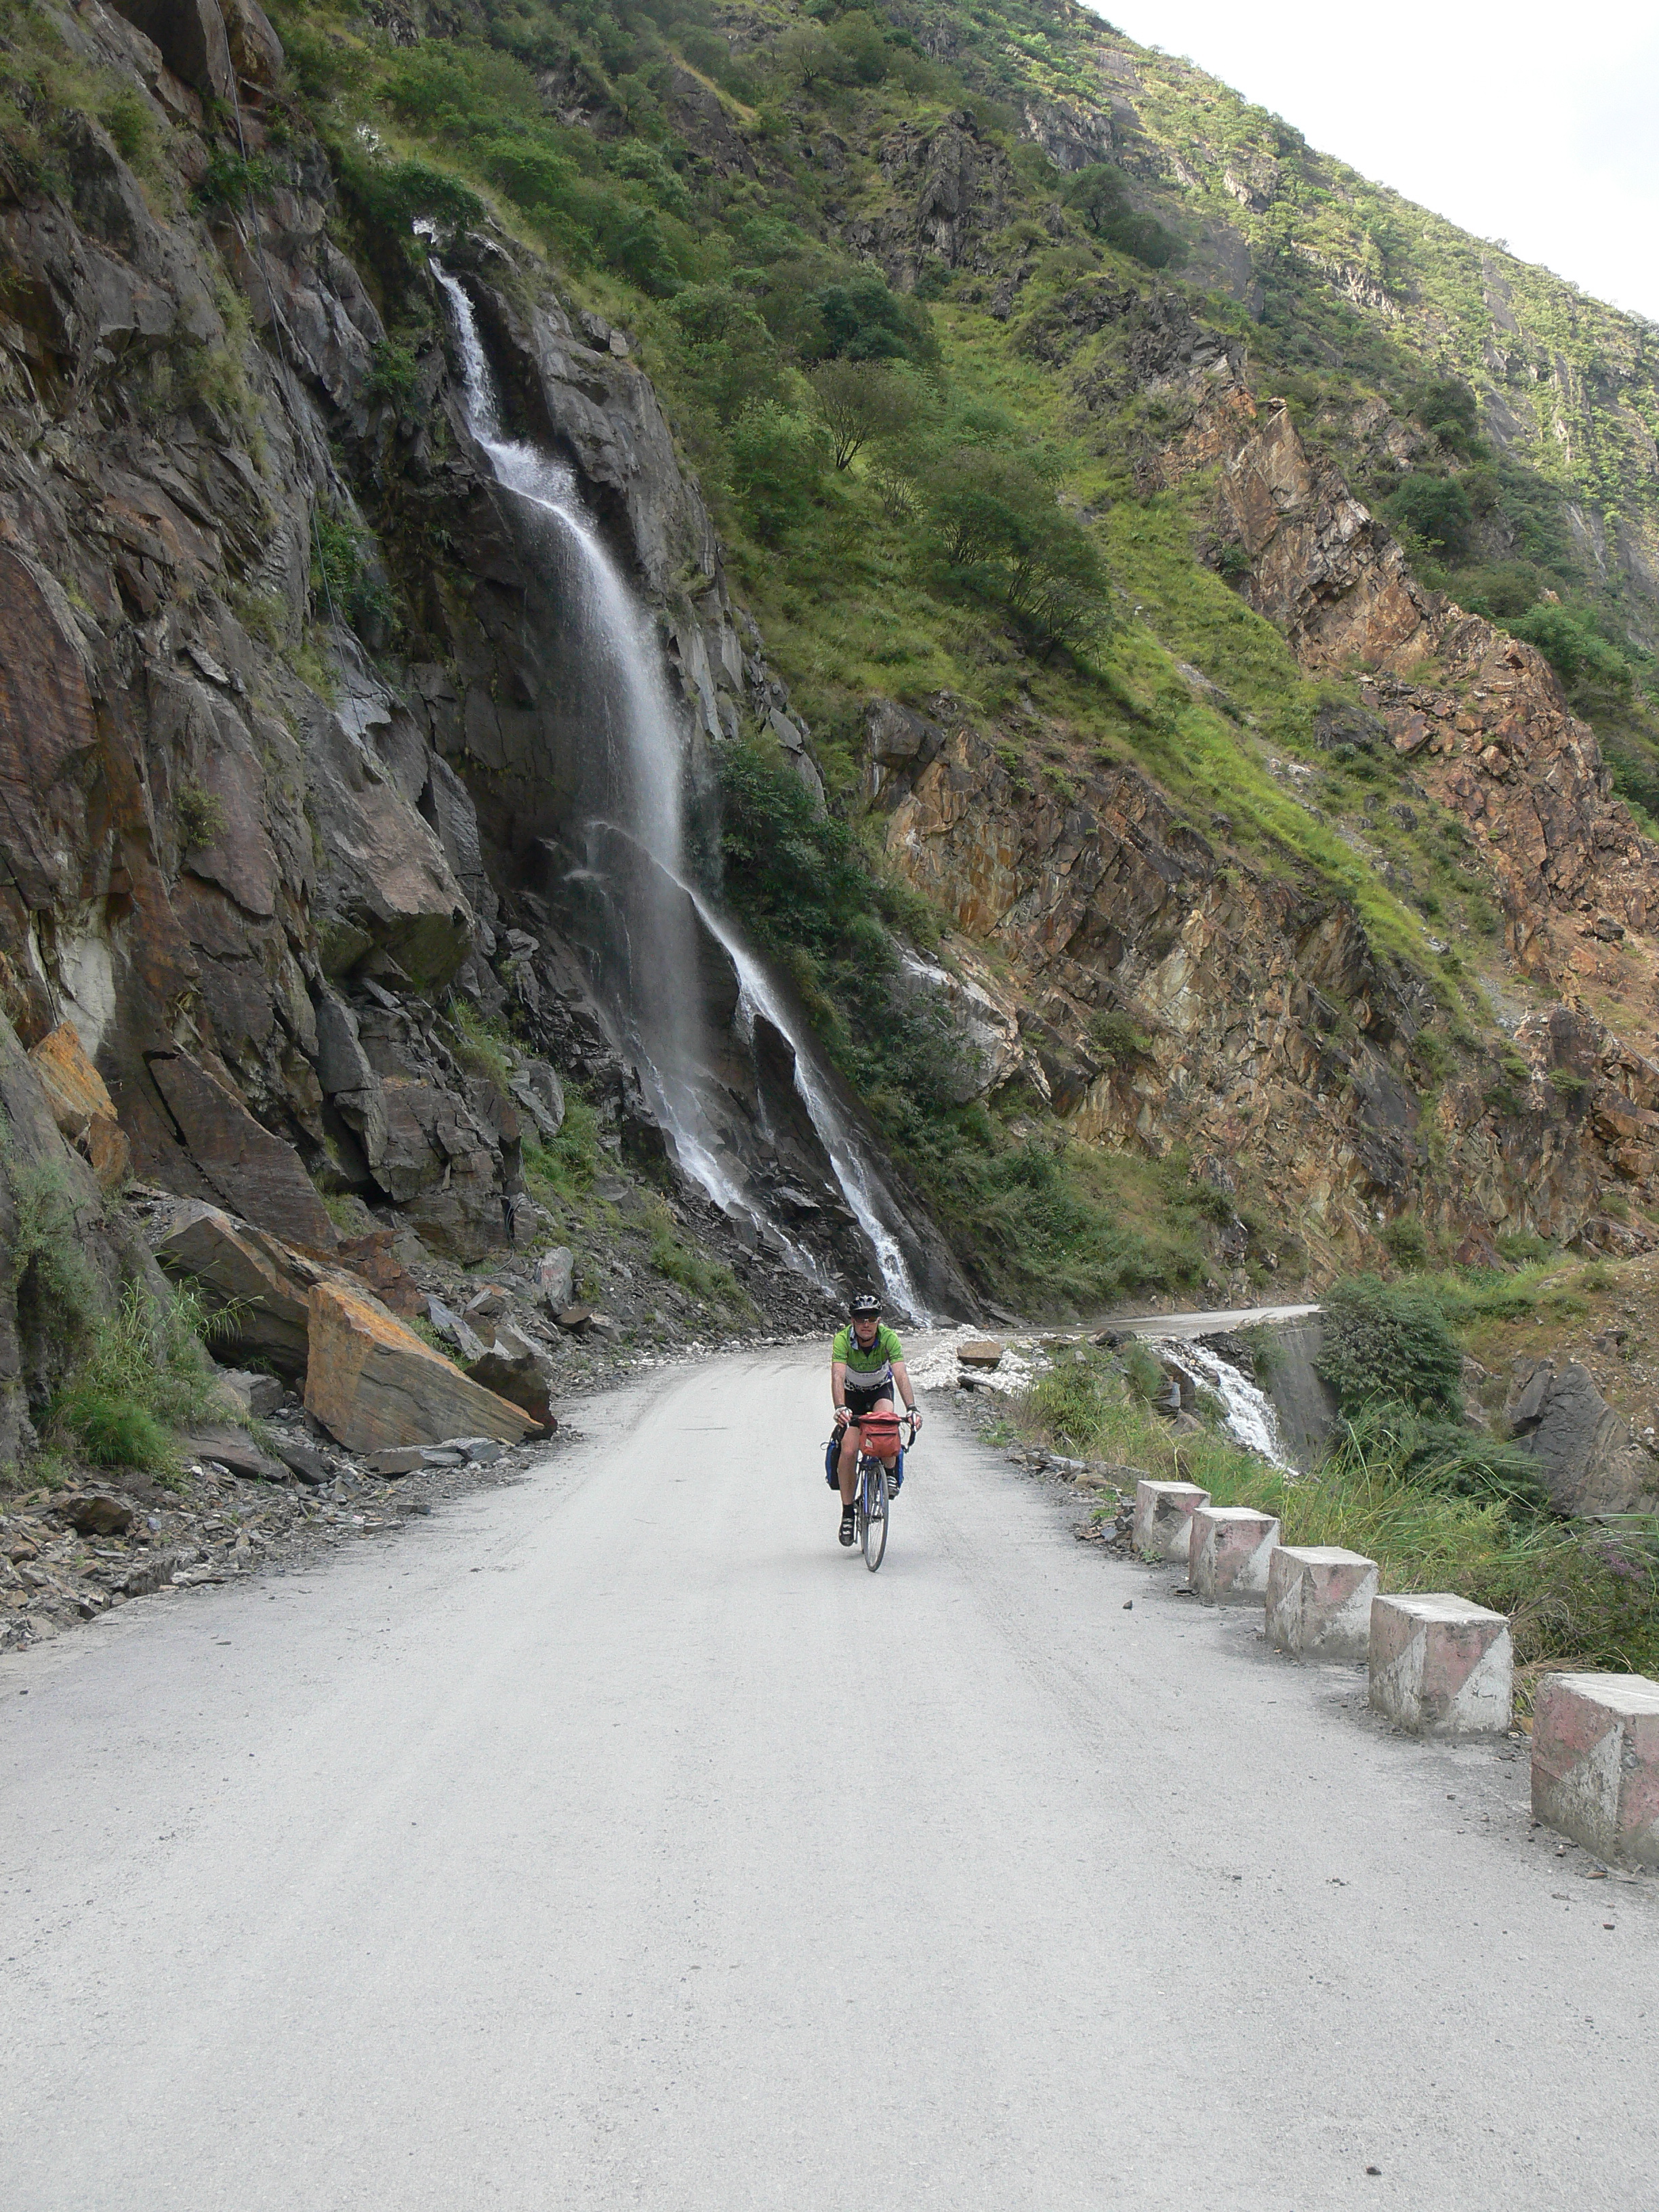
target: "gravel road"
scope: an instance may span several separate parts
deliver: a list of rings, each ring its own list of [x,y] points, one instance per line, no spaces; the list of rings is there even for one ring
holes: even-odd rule
[[[838,1547],[817,1446],[828,1426],[823,1358],[784,1350],[658,1374],[579,1410],[587,1437],[530,1475],[301,1573],[137,1602],[76,1635],[0,1660],[0,2176],[7,2212],[534,2212],[1061,2208],[1624,2207],[1649,2201],[1659,1947],[1656,1885],[1606,1879],[1529,1827],[1518,1747],[1427,1750],[1373,1723],[1354,1672],[1300,1671],[1266,1653],[1253,1616],[1202,1614],[1158,1575],[1073,1541],[1065,1510],[940,1413],[923,1435],[878,1577]]]

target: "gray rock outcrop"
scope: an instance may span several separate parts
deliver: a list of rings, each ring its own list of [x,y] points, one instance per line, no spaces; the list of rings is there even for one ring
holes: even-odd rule
[[[1644,1492],[1659,1488],[1653,1461],[1632,1435],[1630,1425],[1606,1403],[1589,1370],[1577,1361],[1535,1360],[1524,1357],[1516,1361],[1514,1380],[1503,1412],[1507,1435],[1534,1457],[1556,1510],[1571,1516],[1630,1510]]]

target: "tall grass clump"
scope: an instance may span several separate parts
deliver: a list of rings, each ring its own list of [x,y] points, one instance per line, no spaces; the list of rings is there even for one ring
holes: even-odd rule
[[[98,1325],[85,1356],[52,1400],[48,1426],[75,1444],[92,1466],[168,1475],[177,1470],[177,1456],[171,1430],[225,1411],[203,1341],[208,1334],[235,1326],[231,1309],[206,1317],[194,1292],[177,1288],[160,1297],[137,1283],[128,1285],[114,1312]]]

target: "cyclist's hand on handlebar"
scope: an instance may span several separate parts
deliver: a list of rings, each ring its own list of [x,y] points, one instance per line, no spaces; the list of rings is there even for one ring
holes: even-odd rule
[[[844,1429],[850,1419],[849,1408],[844,1405],[835,1407],[834,1412],[835,1424],[837,1429]]]
[[[913,1427],[913,1431],[918,1431],[922,1425],[922,1415],[919,1407],[914,1407],[908,1409],[908,1417]]]

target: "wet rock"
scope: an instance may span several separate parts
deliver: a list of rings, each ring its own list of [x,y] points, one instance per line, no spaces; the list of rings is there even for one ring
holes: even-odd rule
[[[534,1060],[514,1070],[509,1086],[515,1100],[526,1111],[542,1139],[550,1142],[560,1133],[565,1116],[564,1089],[557,1073],[547,1060]]]
[[[201,95],[231,105],[236,98],[236,76],[225,19],[216,0],[117,0],[117,11],[155,43],[172,73]],[[269,23],[249,0],[235,0],[239,9],[258,15],[269,32]]]
[[[309,1308],[310,1351],[305,1395],[306,1407],[347,1449],[366,1452],[441,1441],[446,1436],[474,1431],[516,1443],[538,1425],[517,1407],[469,1377],[370,1298],[337,1283],[322,1281],[313,1286]]]

